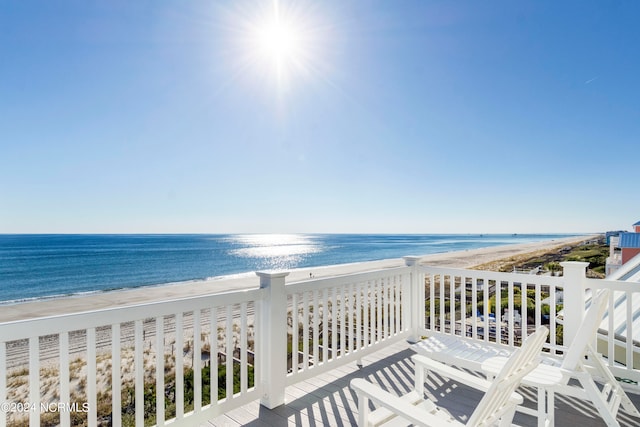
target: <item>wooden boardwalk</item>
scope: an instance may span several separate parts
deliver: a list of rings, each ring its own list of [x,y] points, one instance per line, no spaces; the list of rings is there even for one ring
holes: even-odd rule
[[[352,363],[286,388],[286,404],[272,410],[263,407],[256,401],[209,421],[203,426],[249,426],[253,427],[270,426],[355,426],[357,422],[357,401],[355,393],[349,388],[349,382],[355,378],[365,378],[396,394],[403,394],[413,387],[414,367],[410,357],[415,353],[409,349],[408,343],[402,342],[364,358],[362,369]],[[442,377],[430,375],[427,384],[427,389],[430,397],[462,422],[473,410],[482,395],[475,390]],[[580,425],[581,427],[606,426],[597,412],[588,402],[556,395],[556,426],[560,427]],[[640,426],[640,419],[632,417],[621,411],[617,419],[625,427]],[[533,417],[518,413],[513,422],[521,426],[536,426],[537,420]],[[528,406],[536,405],[531,399],[537,396],[534,389],[521,389],[520,392],[526,397]],[[629,395],[640,409],[640,395]]]

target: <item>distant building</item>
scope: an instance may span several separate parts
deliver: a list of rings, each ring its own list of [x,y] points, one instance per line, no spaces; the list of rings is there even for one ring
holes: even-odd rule
[[[619,230],[615,231],[608,231],[605,233],[606,243],[608,245],[610,245],[610,239],[613,237],[618,237],[620,234],[625,232],[625,230]]]
[[[610,275],[619,269],[627,262],[640,253],[640,220],[633,225],[633,232],[626,232],[622,231],[612,232],[607,232],[606,236],[610,247],[610,254],[606,261],[605,273],[608,277]]]
[[[640,253],[640,232],[635,232],[631,233],[622,233],[620,236],[618,245],[621,251],[621,257],[623,265],[632,258]],[[640,227],[636,227],[636,229],[640,228]]]

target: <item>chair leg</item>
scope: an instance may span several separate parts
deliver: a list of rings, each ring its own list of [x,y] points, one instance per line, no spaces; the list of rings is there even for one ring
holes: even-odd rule
[[[555,424],[555,396],[554,391],[550,390],[547,392],[546,403],[546,422],[547,422],[546,426],[553,427]]]
[[[512,426],[513,419],[515,415],[516,409],[514,406],[513,409],[506,412],[503,415],[499,421],[498,426],[501,427],[507,427]]]
[[[537,411],[538,423],[537,422],[538,427],[545,427],[546,422],[547,418],[546,403],[546,392],[544,388],[540,387],[537,390],[538,397],[537,400],[537,407],[538,407]]]
[[[363,427],[367,426],[367,422],[369,409],[369,399],[361,393],[358,397],[358,427]]]
[[[620,427],[620,425],[616,418],[616,414],[611,412],[604,397],[592,378],[587,375],[580,375],[578,378],[583,388],[605,422],[610,427]]]

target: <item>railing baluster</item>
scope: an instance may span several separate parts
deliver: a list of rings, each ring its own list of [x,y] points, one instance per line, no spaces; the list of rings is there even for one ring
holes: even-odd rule
[[[465,336],[467,333],[467,278],[461,275],[460,278],[460,335]]]
[[[402,300],[402,294],[401,290],[403,281],[403,276],[396,276],[395,279],[394,293],[395,309],[395,325],[394,334],[397,334],[401,332],[402,325],[401,318],[401,309],[400,311]]]
[[[455,285],[455,275],[448,275],[449,281],[449,325],[451,335],[456,335],[455,327],[456,317],[455,302],[456,298]],[[445,284],[446,286],[446,276],[445,278]]]
[[[495,315],[495,343],[502,343],[502,312],[501,303],[502,285],[502,281],[495,279],[495,303],[494,307]]]
[[[240,308],[240,319],[241,323],[240,330],[240,389],[242,394],[246,393],[248,389],[248,378],[247,343],[247,336],[248,332],[247,321],[247,302],[242,302]]]
[[[201,313],[199,308],[192,313],[193,325],[193,351],[192,366],[194,378],[193,382],[194,386],[194,410],[196,413],[200,411],[202,406],[202,381],[201,358]]]
[[[362,315],[361,311],[362,307],[362,302],[361,298],[362,292],[362,283],[357,283],[355,286],[355,299],[356,321],[356,351],[360,351],[363,347],[362,342],[362,327],[363,329],[362,320]]]
[[[112,370],[112,382],[111,386],[112,390],[112,422],[114,427],[121,427],[122,409],[121,400],[122,402],[121,391],[121,326],[119,322],[111,325]]]
[[[633,291],[626,291],[626,356],[626,365],[628,369],[633,369],[633,354],[634,356],[633,347],[634,343],[633,324],[634,317],[633,308]]]
[[[383,316],[383,307],[384,303],[383,292],[383,279],[381,279],[376,281],[376,300],[377,316],[376,318],[377,322],[376,339],[376,343],[382,342],[383,338],[383,322],[382,324]]]
[[[303,308],[302,306],[303,322],[303,370],[309,369],[309,306],[308,293],[306,290],[303,294]]]
[[[429,329],[436,331],[435,321],[436,323],[435,301],[436,303],[435,290],[435,275],[431,274],[429,276],[429,290],[430,294],[429,315]]]
[[[542,318],[541,295],[541,287],[540,283],[536,283],[535,286],[535,299],[534,303],[535,309],[535,324],[536,328],[540,327],[542,323]]]
[[[210,397],[211,401],[210,403],[212,407],[218,405],[218,344],[218,312],[217,307],[212,307],[210,310],[210,391]],[[256,319],[260,317],[257,317],[258,313],[256,313]]]
[[[528,305],[527,284],[523,281],[521,284],[521,302],[520,319],[521,317],[520,324],[521,328],[520,341],[522,344],[528,335]]]
[[[164,408],[165,404],[164,385],[164,316],[158,316],[156,319],[156,344],[155,342],[156,352],[156,426],[164,426],[165,422],[165,413]]]
[[[515,309],[514,300],[515,296],[514,291],[514,282],[510,280],[508,283],[508,310],[509,310],[507,319],[508,323],[508,345],[512,348],[514,345],[514,341],[515,315],[514,311]]]
[[[446,333],[446,320],[445,316],[446,304],[446,298],[445,285],[444,274],[439,274],[440,292],[440,332]]]
[[[549,287],[550,296],[549,294],[550,306],[550,344],[553,349],[553,354],[558,354],[557,344],[555,331],[557,327],[556,324],[556,303],[557,305],[556,296],[556,290],[554,284]]]
[[[59,367],[60,395],[60,402],[66,403],[70,403],[70,392],[69,357],[69,333],[65,331],[59,334]],[[70,427],[70,411],[61,411],[59,414],[61,427]],[[5,359],[0,354],[0,363]],[[0,400],[4,399],[4,395],[0,393]],[[0,368],[0,372],[4,372],[4,369]],[[4,349],[4,344],[2,346]]]
[[[607,317],[608,319],[608,331],[614,331],[615,324],[614,319],[615,301],[619,293],[611,291],[609,296],[608,313]],[[615,366],[615,334],[607,333],[608,349],[608,355],[613,355],[607,358],[609,366]]]
[[[328,361],[328,350],[329,338],[328,318],[328,287],[323,290],[322,306],[323,328],[322,345],[323,349],[322,356],[322,361],[325,365]]]
[[[94,427],[97,426],[97,399],[96,392],[97,394],[96,365],[96,332],[95,328],[90,328],[86,330],[87,344],[87,390],[88,418],[88,423],[90,427]]]
[[[175,391],[176,407],[176,419],[182,419],[184,416],[184,362],[183,358],[184,344],[183,312],[175,313],[175,335],[176,333],[175,342],[176,347],[175,350],[175,379],[176,387]]]
[[[34,405],[38,410],[29,412],[29,423],[30,427],[38,427],[40,424],[40,373],[39,340],[39,336],[29,338],[29,404]]]
[[[471,329],[472,333],[471,336],[474,340],[477,339],[477,324],[479,320],[478,315],[477,291],[478,279],[471,278],[472,294],[472,305],[471,320],[472,318]]]
[[[345,356],[346,352],[345,324],[346,317],[345,310],[345,304],[346,292],[344,287],[340,287],[340,320],[340,357]]]
[[[387,339],[389,335],[389,279],[385,277],[382,281],[382,298],[383,302],[382,311],[382,322],[383,320],[382,329],[382,340]]]
[[[354,328],[354,287],[353,282],[347,286],[347,290],[348,324],[348,331],[347,335],[348,343],[348,353],[352,353],[354,350],[354,337],[353,335],[355,331]]]
[[[370,342],[370,336],[369,302],[370,296],[369,291],[369,287],[370,283],[368,281],[363,284],[363,318],[362,322],[363,332],[363,348],[369,347]]]
[[[292,373],[298,373],[299,357],[299,323],[298,312],[299,308],[298,303],[298,294],[294,293],[292,296],[292,356],[291,369]]]
[[[311,348],[313,353],[313,365],[314,367],[318,366],[319,362],[319,306],[318,299],[319,293],[314,290],[312,293],[312,306],[313,310],[312,331],[312,344]]]
[[[233,314],[231,305],[227,305],[226,310],[226,385],[226,400],[228,401],[233,398],[234,362],[233,345]]]
[[[144,369],[143,346],[143,319],[135,320],[134,327],[134,349],[135,383],[135,419],[137,425],[144,425]]]
[[[331,323],[331,340],[332,350],[331,359],[336,360],[338,356],[337,350],[338,346],[338,328],[337,324],[338,320],[338,311],[337,292],[337,288],[333,286],[332,291],[332,307],[331,314],[332,318]]]

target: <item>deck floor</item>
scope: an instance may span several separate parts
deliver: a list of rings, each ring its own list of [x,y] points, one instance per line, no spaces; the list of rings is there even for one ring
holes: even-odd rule
[[[352,363],[286,388],[286,404],[271,410],[264,408],[256,401],[209,421],[203,426],[253,426],[357,426],[357,399],[355,394],[349,387],[349,382],[355,378],[364,378],[396,394],[404,394],[413,387],[414,369],[411,357],[414,353],[405,342],[401,342],[364,358],[362,368]],[[480,392],[442,377],[430,376],[427,385],[429,396],[463,423],[482,396]],[[556,427],[580,425],[581,427],[606,426],[597,411],[586,401],[556,395]],[[617,418],[622,426],[640,426],[640,419],[629,416],[621,410]],[[514,423],[521,426],[537,426],[537,419],[517,412]],[[535,406],[533,399],[536,394],[534,389],[521,389],[520,392],[526,397],[528,406]],[[632,400],[640,409],[640,395],[629,394]]]

